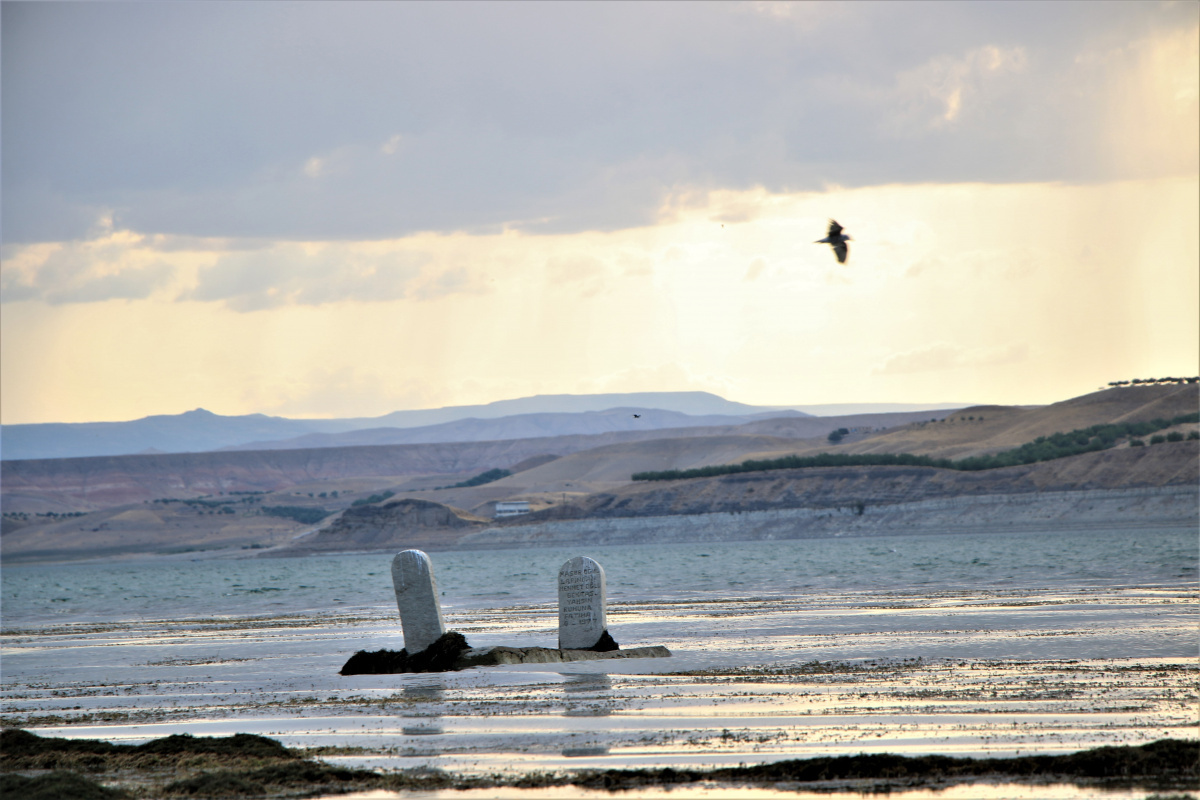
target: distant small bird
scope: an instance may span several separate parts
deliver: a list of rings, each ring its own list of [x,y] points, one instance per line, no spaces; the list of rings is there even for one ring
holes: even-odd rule
[[[633,418],[639,418],[642,416],[639,414],[632,414]]]
[[[840,264],[844,264],[848,255],[848,247],[846,243],[851,240],[851,236],[842,234],[844,228],[831,218],[827,236],[824,238],[813,243],[826,243],[831,245]]]

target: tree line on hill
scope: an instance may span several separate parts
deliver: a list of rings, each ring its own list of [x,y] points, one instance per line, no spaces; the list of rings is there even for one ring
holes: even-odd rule
[[[499,468],[495,468],[484,472],[464,481],[445,487],[438,487],[439,489],[452,488],[468,488],[477,486],[496,481],[512,475],[511,471]]]
[[[1129,438],[1132,446],[1145,445],[1139,438],[1175,425],[1200,422],[1200,413],[1191,413],[1168,420],[1161,418],[1143,422],[1100,424],[1081,429],[1039,437],[1033,441],[1000,453],[965,458],[957,461],[907,453],[893,454],[866,454],[822,453],[811,456],[786,456],[778,459],[748,460],[738,464],[716,465],[685,470],[648,471],[632,474],[633,481],[671,480],[783,469],[844,466],[916,466],[971,471],[993,469],[1051,460],[1110,448],[1122,439]],[[1155,445],[1161,441],[1182,441],[1185,437],[1177,431],[1165,436],[1155,436],[1150,442]],[[1192,431],[1187,438],[1200,439],[1200,433]]]
[[[1110,382],[1106,385],[1116,387],[1132,385],[1156,385],[1179,384],[1189,384],[1200,383],[1200,377],[1189,377],[1185,378],[1168,377],[1158,378],[1136,379]]]

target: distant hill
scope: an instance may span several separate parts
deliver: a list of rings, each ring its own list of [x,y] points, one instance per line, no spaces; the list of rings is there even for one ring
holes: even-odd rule
[[[667,410],[639,407],[625,407],[596,411],[522,414],[488,419],[470,418],[434,425],[409,428],[373,428],[342,433],[312,433],[294,438],[253,442],[223,449],[242,450],[292,449],[397,444],[410,444],[488,441],[571,435],[590,435],[614,432],[637,432],[662,429],[737,425],[765,418],[806,418],[799,412],[786,410],[734,416],[713,414],[698,416]],[[819,423],[824,429],[829,423]]]
[[[1039,408],[979,406],[952,411],[854,415],[838,417],[766,417],[737,425],[621,430],[589,435],[536,436],[502,440],[4,461],[0,466],[3,558],[35,559],[182,552],[224,547],[235,553],[307,542],[339,547],[292,510],[311,512],[331,526],[348,509],[421,500],[404,506],[403,520],[420,518],[423,542],[449,546],[479,521],[431,523],[422,509],[452,508],[457,518],[490,517],[496,501],[524,498],[541,518],[570,519],[734,511],[853,506],[999,494],[1034,497],[1041,493],[1135,491],[1195,485],[1200,451],[1195,440],[1128,446],[1004,470],[970,473],[933,469],[846,467],[770,472],[649,484],[631,482],[632,472],[696,467],[790,454],[909,452],[955,459],[1014,447],[1047,435],[1100,424],[1174,417],[1195,412],[1200,399],[1195,386],[1140,386],[1111,389]],[[482,485],[445,488],[497,467],[514,474]],[[851,431],[836,445],[827,440],[829,431],[843,427]],[[1000,512],[985,504],[970,507],[983,518]],[[1179,423],[1174,432],[1186,436],[1197,429],[1197,423]],[[1142,514],[1113,499],[1112,513]],[[534,424],[533,418],[501,424]],[[623,425],[625,411],[612,415]]]
[[[930,414],[928,418],[888,432],[870,436],[853,435],[833,449],[824,441],[813,442],[806,450],[768,451],[747,456],[758,459],[774,458],[795,452],[806,455],[820,451],[859,453],[914,453],[943,458],[957,459],[1000,452],[1034,441],[1037,437],[1076,430],[1099,424],[1167,419],[1196,412],[1200,404],[1200,391],[1193,385],[1131,386],[1099,391],[1046,406],[1033,408],[1012,406],[973,406],[946,413]],[[808,420],[769,420],[746,426],[745,430],[780,436],[791,436]]]
[[[618,408],[637,408],[658,409],[696,416],[713,415],[736,416],[779,410],[775,407],[755,406],[726,400],[712,393],[697,391],[685,392],[661,392],[537,395],[529,397],[497,401],[483,405],[455,406],[436,409],[399,411],[372,419],[345,420],[356,428],[369,427],[361,423],[371,423],[370,427],[417,427],[470,418],[488,419],[525,414],[594,412]]]
[[[675,427],[636,427],[590,434],[536,435],[532,437],[475,441],[361,445],[296,449],[225,450],[193,453],[137,454],[72,458],[5,460],[0,464],[0,494],[5,511],[41,513],[87,511],[166,497],[183,498],[218,492],[281,491],[296,485],[353,478],[391,477],[397,484],[415,481],[423,488],[450,485],[479,472],[495,468],[509,469],[531,458],[545,455],[563,456],[619,443],[661,439],[680,440],[741,434],[743,425]],[[699,446],[710,458],[729,459],[756,448],[785,447],[788,439],[752,433],[740,448],[728,449]],[[677,464],[648,454],[629,463],[630,471],[607,469],[608,481],[627,482],[630,472],[650,468],[674,468]],[[871,419],[880,426],[902,425],[912,420],[913,414],[872,415]],[[813,423],[821,435],[839,424],[843,417]],[[451,503],[469,509],[483,499]],[[561,480],[548,476],[556,491]]]
[[[62,458],[159,452],[195,452],[214,449],[256,439],[290,438],[323,429],[311,422],[256,414],[240,416],[221,416],[202,408],[176,415],[158,415],[127,422],[60,423],[9,425],[0,427],[0,456],[5,460]]]
[[[259,414],[224,416],[200,408],[176,415],[156,415],[136,420],[112,422],[24,424],[0,426],[0,458],[7,461],[139,454],[204,452],[223,449],[257,450],[414,443],[479,441],[562,435],[587,435],[613,431],[742,424],[755,419],[823,417],[958,408],[966,404],[843,404],[812,406],[755,406],[726,400],[708,392],[675,392],[607,393],[584,395],[540,395],[476,405],[398,411],[378,417],[331,419],[295,419]]]
[[[218,493],[286,491],[292,487],[353,478],[387,478],[396,483],[415,476],[442,476],[437,485],[456,482],[463,477],[497,467],[506,469],[538,456],[571,453],[617,442],[662,436],[702,436],[711,433],[711,428],[702,428],[477,442],[320,448],[301,450],[230,451],[7,461],[0,464],[0,494],[5,512],[57,513],[93,510],[163,498],[188,498]],[[443,479],[456,475],[454,482]]]
[[[15,460],[160,453],[203,452],[228,448],[250,449],[328,447],[394,443],[492,440],[554,435],[599,433],[615,430],[739,423],[762,416],[804,416],[803,412],[735,403],[706,392],[652,392],[584,395],[545,395],[493,402],[489,404],[394,412],[381,417],[318,420],[275,417],[259,414],[225,417],[200,408],[177,415],[158,415],[126,422],[60,423],[8,425],[0,427],[0,459]],[[409,436],[397,434],[395,430],[444,425],[474,419],[474,424]],[[492,429],[480,421],[519,417]],[[608,419],[592,416],[569,420],[570,415],[609,413]],[[544,421],[533,419],[534,415],[552,415]],[[357,431],[362,432],[344,439],[337,436]],[[642,413],[634,427],[632,413]],[[624,421],[618,411],[630,413]],[[624,429],[616,421],[630,423]]]

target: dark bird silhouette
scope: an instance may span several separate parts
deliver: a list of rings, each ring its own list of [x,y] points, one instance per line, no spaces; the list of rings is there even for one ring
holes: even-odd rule
[[[844,228],[831,218],[827,236],[824,238],[813,243],[825,243],[830,244],[833,249],[839,263],[844,264],[848,255],[848,247],[846,243],[851,240],[851,237],[842,233]]]
[[[639,414],[632,414],[633,418],[640,418],[641,415]]]

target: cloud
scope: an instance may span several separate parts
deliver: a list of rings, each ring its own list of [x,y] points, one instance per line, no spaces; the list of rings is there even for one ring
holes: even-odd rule
[[[547,283],[552,286],[576,288],[582,297],[592,297],[605,290],[609,272],[604,262],[593,256],[582,254],[574,254],[563,256],[553,256],[546,260],[546,273]]]
[[[430,255],[420,252],[366,252],[351,245],[325,244],[284,244],[265,250],[222,255],[210,266],[199,271],[196,285],[181,295],[179,299],[205,302],[222,301],[232,309],[245,312],[291,305],[315,306],[342,301],[385,302],[412,296],[426,297],[455,292],[463,285],[460,277],[439,275],[425,281],[422,269],[430,260]]]
[[[765,261],[761,258],[755,258],[750,264],[746,273],[744,280],[749,281],[753,281],[762,273],[766,266]]]
[[[45,301],[52,304],[104,301],[114,299],[144,299],[174,279],[175,271],[171,265],[160,262],[155,264],[128,269],[115,274],[92,276],[64,288],[47,291],[44,296]]]
[[[676,363],[657,363],[659,364],[635,366],[593,379],[584,381],[576,391],[583,393],[633,392],[656,391],[702,391],[711,392],[729,398],[731,392],[736,392],[736,383],[725,376],[695,374]]]
[[[1194,122],[1196,4],[1103,3],[1099,4],[470,4],[405,3],[81,4],[13,3],[3,4],[3,239],[23,243],[83,238],[99,212],[112,211],[114,228],[180,236],[312,240],[392,239],[420,232],[519,230],[541,233],[613,230],[655,223],[666,198],[681,191],[762,189],[769,193],[894,183],[1068,181],[1147,177],[1195,169]],[[1161,97],[1173,116],[1168,135],[1155,133],[1163,119]],[[725,220],[745,219],[746,209],[729,209]]]
[[[406,375],[402,376],[375,371],[362,363],[337,366],[314,365],[285,384],[274,385],[270,391],[248,399],[253,407],[262,408],[264,413],[305,418],[330,416],[330,409],[337,409],[338,416],[378,416],[400,409],[427,407],[437,399],[428,386]]]
[[[322,173],[326,166],[326,162],[322,159],[317,157],[312,157],[306,161],[303,170],[306,175],[311,178],[319,177]]]
[[[990,44],[971,51],[961,57],[940,56],[915,69],[904,72],[897,76],[896,99],[901,111],[888,121],[888,127],[910,134],[926,128],[939,128],[959,122],[965,113],[980,113],[976,104],[994,81],[1008,74],[1023,72],[1027,68],[1028,57],[1024,47],[1005,48]]]
[[[896,375],[926,372],[937,372],[972,367],[990,367],[1021,362],[1029,359],[1030,349],[1026,343],[1017,343],[993,348],[969,349],[957,344],[940,342],[918,349],[894,355],[883,364],[872,371],[877,375]]]
[[[1075,70],[1084,84],[1083,75],[1096,74],[1105,76],[1107,108],[1103,126],[1106,137],[1097,147],[1108,155],[1120,171],[1154,175],[1196,172],[1200,165],[1200,44],[1200,25],[1189,28],[1163,31],[1134,40],[1118,48],[1087,50],[1076,57]]]
[[[124,231],[95,240],[57,245],[36,245],[28,247],[7,247],[0,273],[0,302],[6,303],[37,300],[53,305],[107,301],[115,299],[145,299],[174,282],[178,275],[178,267],[140,247],[140,239]]]
[[[388,139],[380,148],[380,152],[386,155],[394,155],[400,148],[404,138],[399,134],[395,134]]]
[[[476,281],[467,269],[460,267],[452,267],[430,275],[424,275],[424,279],[416,283],[408,295],[419,300],[431,300],[453,295],[478,294],[485,293],[485,289]]]
[[[926,255],[915,261],[905,270],[904,277],[914,278],[918,277],[928,272],[942,270],[945,266],[944,260],[936,256],[930,255]]]

